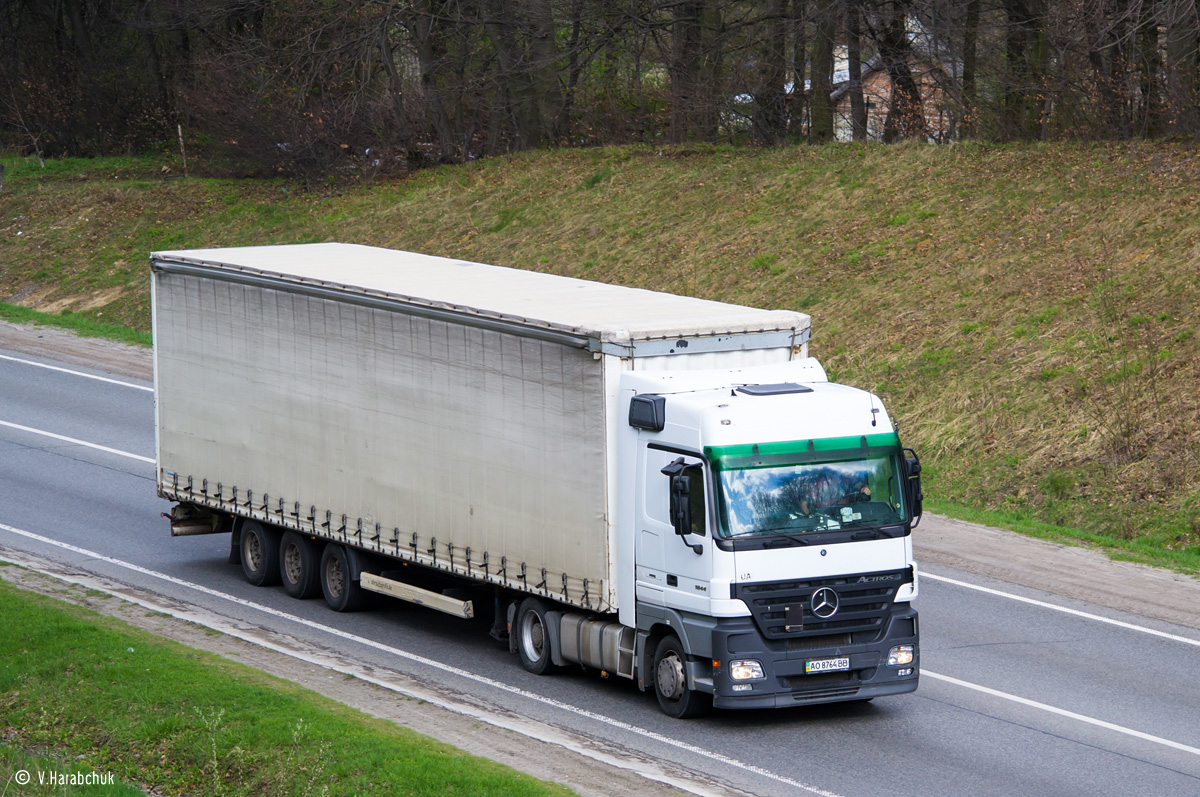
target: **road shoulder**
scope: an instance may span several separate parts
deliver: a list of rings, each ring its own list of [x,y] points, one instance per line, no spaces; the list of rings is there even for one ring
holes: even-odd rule
[[[1026,537],[1016,533],[934,515],[926,515],[913,534],[915,556],[921,566],[942,565],[971,573],[1136,615],[1200,630],[1200,580],[1193,577],[1136,563],[1113,561],[1099,551]]]

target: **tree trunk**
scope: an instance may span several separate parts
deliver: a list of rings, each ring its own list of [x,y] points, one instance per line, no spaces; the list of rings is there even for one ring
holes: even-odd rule
[[[95,64],[91,42],[90,32],[86,24],[79,0],[62,0],[63,9],[67,17],[72,33],[71,37],[78,55],[90,68]]]
[[[534,84],[532,47],[522,46],[520,10],[512,0],[488,0],[485,27],[488,33],[500,68],[498,89],[501,93],[504,114],[512,124],[517,149],[537,148],[543,144],[543,128],[537,94]]]
[[[755,93],[755,109],[754,126],[759,139],[768,144],[782,143],[786,135],[787,115],[785,88],[787,67],[786,46],[788,0],[768,0],[764,22],[765,28],[758,88]]]
[[[851,112],[851,133],[853,142],[865,141],[867,137],[867,113],[863,94],[861,52],[861,26],[859,0],[846,0],[846,33],[848,68],[848,90]]]
[[[468,153],[459,150],[459,136],[455,119],[447,105],[453,94],[445,85],[454,79],[448,68],[448,53],[444,40],[442,26],[446,24],[442,7],[435,8],[435,0],[415,0],[412,6],[412,20],[410,26],[420,66],[420,80],[423,98],[430,119],[437,134],[440,158],[451,160],[465,160]]]
[[[672,49],[670,65],[671,96],[669,142],[680,145],[688,137],[693,105],[697,101],[694,95],[696,76],[699,70],[698,57],[698,2],[680,2],[675,6],[672,27]]]
[[[891,143],[910,138],[927,141],[929,137],[921,95],[910,66],[912,54],[906,33],[906,25],[909,8],[909,0],[894,0],[888,4],[888,14],[880,26],[879,50],[891,84],[890,100],[883,135],[883,143]]]
[[[833,106],[830,98],[834,65],[834,49],[838,26],[837,0],[817,0],[815,11],[816,16],[813,36],[810,91],[811,115],[810,142],[816,144],[832,141],[834,137]]]
[[[583,67],[579,54],[581,42],[583,0],[575,0],[572,12],[572,23],[570,39],[567,44],[567,84],[555,118],[552,134],[555,141],[561,140],[570,133],[570,118],[574,107],[575,95]]]
[[[1005,0],[1008,22],[1005,53],[1009,71],[1004,95],[1005,121],[1008,137],[1029,140],[1040,138],[1044,129],[1042,118],[1045,106],[1045,87],[1049,49],[1045,30],[1048,0]]]
[[[415,141],[407,112],[404,106],[404,96],[403,83],[395,62],[389,31],[391,26],[391,12],[382,15],[377,32],[380,59],[387,79],[389,96],[395,128],[395,135],[408,157],[413,154]]]
[[[1170,112],[1167,132],[1172,135],[1196,135],[1200,130],[1200,115],[1198,111],[1200,100],[1200,11],[1194,0],[1169,0],[1164,22],[1166,59],[1165,68],[1165,80]]]
[[[1164,133],[1163,114],[1163,64],[1160,47],[1159,26],[1159,3],[1155,0],[1144,0],[1141,10],[1141,17],[1138,21],[1139,33],[1137,42],[1139,82],[1138,131],[1142,137],[1158,137]]]
[[[788,95],[788,123],[789,137],[793,140],[800,140],[806,136],[808,111],[806,85],[807,45],[807,22],[809,11],[810,0],[792,0],[789,24],[793,52],[791,73],[792,92]]]
[[[673,47],[671,77],[671,123],[669,139],[672,143],[680,143],[692,136],[705,140],[715,140],[717,128],[718,59],[717,45],[720,16],[715,4],[717,0],[695,0],[676,4],[672,29]]]
[[[977,84],[978,32],[981,8],[981,0],[969,0],[966,9],[963,34],[962,90],[963,104],[961,126],[962,137],[974,137],[979,131],[978,123],[979,117]]]
[[[537,136],[540,143],[553,145],[556,141],[555,128],[559,109],[563,102],[559,84],[559,50],[556,41],[556,26],[550,0],[521,0],[516,6],[524,5],[528,6],[530,72],[529,85],[533,98],[533,110],[539,130]]]

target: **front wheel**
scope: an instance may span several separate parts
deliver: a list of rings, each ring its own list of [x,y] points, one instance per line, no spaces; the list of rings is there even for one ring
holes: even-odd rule
[[[548,674],[556,669],[552,661],[549,631],[549,621],[545,604],[536,598],[528,598],[521,603],[517,613],[516,627],[513,631],[516,635],[516,647],[523,668],[536,675]]]
[[[652,673],[656,696],[662,711],[669,716],[682,719],[693,718],[703,715],[711,708],[712,696],[695,690],[689,687],[686,669],[686,655],[680,642],[676,636],[668,635],[661,640],[656,648]]]

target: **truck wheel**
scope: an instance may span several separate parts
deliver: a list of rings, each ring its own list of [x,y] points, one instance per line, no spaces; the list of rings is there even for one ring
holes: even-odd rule
[[[366,595],[360,584],[352,579],[352,574],[346,551],[341,545],[327,544],[323,550],[320,562],[320,585],[325,599],[330,608],[339,612],[356,611],[365,604]]]
[[[515,632],[517,651],[522,665],[528,672],[538,675],[548,674],[556,669],[552,661],[549,631],[549,621],[546,615],[546,606],[537,598],[528,598],[521,603],[518,611]]]
[[[252,520],[244,520],[241,525],[239,542],[240,556],[243,572],[248,582],[257,586],[269,586],[279,583],[279,535],[272,529]]]
[[[280,577],[286,592],[294,598],[303,599],[314,597],[321,592],[316,551],[312,541],[302,535],[292,531],[286,531],[282,538],[279,555]]]
[[[656,697],[663,712],[674,718],[686,719],[701,716],[711,707],[711,695],[691,689],[688,685],[686,671],[686,656],[682,645],[676,636],[668,635],[659,642],[654,657],[652,676],[654,683]]]

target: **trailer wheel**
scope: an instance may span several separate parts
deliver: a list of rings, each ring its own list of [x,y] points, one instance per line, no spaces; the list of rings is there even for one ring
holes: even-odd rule
[[[286,531],[282,538],[279,555],[280,577],[286,592],[294,598],[303,599],[314,597],[321,592],[319,566],[316,550],[311,540],[302,535],[292,531]]]
[[[257,586],[270,586],[279,583],[279,540],[278,533],[254,520],[244,520],[241,524],[239,539],[240,558],[244,574],[248,582]]]
[[[663,712],[674,718],[686,719],[701,716],[711,707],[711,695],[691,689],[688,685],[686,670],[686,655],[678,637],[669,634],[659,642],[655,652],[652,675],[657,699]]]
[[[346,551],[340,544],[327,544],[323,550],[320,561],[320,586],[325,599],[330,608],[339,612],[357,611],[365,604],[366,594],[359,583],[353,580],[351,569]]]
[[[557,669],[552,661],[547,611],[543,602],[535,598],[526,598],[518,608],[515,632],[517,652],[524,670],[537,675],[547,674]]]

